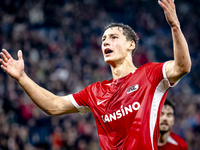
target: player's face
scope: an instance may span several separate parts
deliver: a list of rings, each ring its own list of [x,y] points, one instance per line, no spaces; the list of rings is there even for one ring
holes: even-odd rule
[[[104,57],[105,62],[109,64],[111,64],[115,62],[120,62],[124,61],[130,51],[128,51],[129,46],[130,48],[130,43],[132,42],[127,41],[126,37],[123,34],[123,29],[118,27],[114,27],[112,28],[108,28],[104,33],[102,37],[102,50]]]
[[[172,107],[168,105],[164,105],[161,112],[160,121],[160,131],[166,132],[171,130],[171,129],[174,124],[174,111]]]

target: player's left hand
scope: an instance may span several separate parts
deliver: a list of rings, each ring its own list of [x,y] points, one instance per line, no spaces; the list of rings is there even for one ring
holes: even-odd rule
[[[165,15],[166,19],[168,23],[171,27],[180,27],[180,25],[176,12],[175,3],[174,5],[174,0],[158,0],[159,5],[163,8]]]

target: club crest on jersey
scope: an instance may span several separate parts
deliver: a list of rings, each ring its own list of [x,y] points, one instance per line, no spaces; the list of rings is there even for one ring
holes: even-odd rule
[[[136,85],[134,85],[130,87],[129,88],[127,94],[128,94],[137,90],[138,90],[139,87],[137,83]]]

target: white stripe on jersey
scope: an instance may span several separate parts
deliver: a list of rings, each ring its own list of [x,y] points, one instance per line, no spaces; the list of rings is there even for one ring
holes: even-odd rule
[[[158,109],[160,105],[160,103],[164,94],[167,90],[168,88],[172,87],[170,84],[170,83],[167,78],[166,72],[165,71],[165,67],[167,63],[168,62],[165,62],[162,69],[163,74],[163,78],[164,78],[158,85],[156,88],[153,98],[151,109],[150,118],[150,134],[151,138],[152,148],[154,150],[153,141],[153,139],[154,131],[157,119],[158,111]],[[177,84],[176,82],[173,86],[175,86]]]
[[[167,141],[170,143],[175,144],[173,145],[178,145],[178,143],[170,136],[169,136]]]
[[[150,134],[151,138],[152,148],[154,150],[153,142],[153,138],[155,126],[156,125],[158,109],[162,98],[164,94],[164,92],[159,90],[159,88],[156,88],[153,98],[151,109],[150,118]],[[163,86],[164,83],[162,83],[167,81],[164,79],[159,83],[158,87]],[[167,92],[167,89],[166,90]]]

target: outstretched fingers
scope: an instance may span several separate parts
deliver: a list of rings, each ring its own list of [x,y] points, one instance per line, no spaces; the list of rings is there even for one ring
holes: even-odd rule
[[[4,53],[2,51],[0,54],[2,59],[0,59],[1,67],[5,72],[6,70],[8,60]]]
[[[3,52],[7,58],[8,59],[13,58],[11,56],[6,49],[2,49]]]
[[[19,60],[12,59],[14,58],[12,57],[11,56],[7,51],[8,50],[3,49],[1,53],[0,51],[0,54],[2,58],[0,58],[1,68],[6,72],[12,77],[17,80],[21,77],[20,76],[24,70],[24,62],[22,56],[22,51],[20,50],[19,49],[18,54]]]
[[[162,2],[165,3],[170,3],[168,4],[173,3],[174,3],[174,0],[157,0]]]
[[[1,59],[0,60],[1,65],[6,67],[7,65],[7,63]]]
[[[8,62],[8,58],[6,56],[2,51],[0,54],[2,58],[3,61],[7,63]]]
[[[11,59],[12,58],[10,54],[8,53],[6,49],[2,49],[2,52],[0,52],[1,58],[0,57],[1,68],[5,71],[7,72],[8,64],[9,59]]]
[[[0,63],[1,63],[0,67],[6,72],[7,72],[7,63],[6,63],[1,59],[0,58]]]
[[[174,0],[161,0],[163,1],[159,0],[158,1],[159,5],[165,10],[167,10],[169,8],[173,8],[174,6]]]
[[[1,64],[1,68],[6,72],[6,67],[2,65]]]
[[[162,10],[167,10],[167,8],[165,4],[159,0],[158,1],[159,5],[164,9]]]

